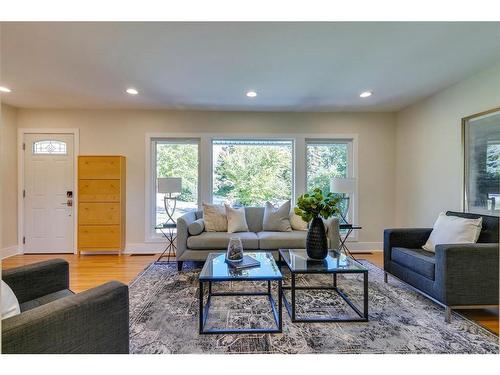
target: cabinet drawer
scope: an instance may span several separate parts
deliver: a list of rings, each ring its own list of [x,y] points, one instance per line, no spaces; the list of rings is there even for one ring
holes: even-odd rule
[[[78,184],[79,200],[81,202],[120,202],[121,184],[120,180],[79,180]]]
[[[83,156],[79,158],[78,170],[79,175],[79,179],[120,179],[122,158],[117,156]]]
[[[105,249],[110,248],[117,249],[121,248],[121,229],[119,225],[111,225],[109,226],[79,226],[78,235],[78,245],[79,249],[92,248],[101,248]]]
[[[79,225],[103,225],[120,224],[120,220],[121,212],[119,203],[80,203],[78,213]]]

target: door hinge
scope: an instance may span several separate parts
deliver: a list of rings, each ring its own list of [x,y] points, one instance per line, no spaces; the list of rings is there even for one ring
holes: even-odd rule
[[[27,197],[26,196],[26,190],[23,190],[23,198]]]
[[[23,142],[22,147],[23,150],[27,149],[26,148],[26,143]]]
[[[23,244],[27,243],[26,242],[26,239],[24,235],[23,237]]]

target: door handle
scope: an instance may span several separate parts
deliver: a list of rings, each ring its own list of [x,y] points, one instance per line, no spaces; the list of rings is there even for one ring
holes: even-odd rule
[[[72,207],[72,199],[68,199],[67,202],[63,203],[60,204],[62,205],[66,205],[64,206]]]

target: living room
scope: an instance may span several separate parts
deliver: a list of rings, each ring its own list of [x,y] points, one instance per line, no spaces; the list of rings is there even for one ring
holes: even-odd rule
[[[2,22],[0,38],[1,162],[1,207],[2,313],[18,310],[2,320],[2,353],[259,354],[498,354],[498,225],[500,188],[500,22],[164,22]],[[250,260],[259,264],[248,269],[236,263]],[[3,310],[9,300],[13,310]]]

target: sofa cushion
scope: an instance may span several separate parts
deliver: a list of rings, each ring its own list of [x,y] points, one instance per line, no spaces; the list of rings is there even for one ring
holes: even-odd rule
[[[259,232],[263,230],[264,207],[245,207],[245,213],[246,219],[248,226],[250,232]]]
[[[64,289],[59,291],[52,293],[46,295],[29,301],[25,302],[20,305],[21,312],[27,311],[32,309],[49,303],[54,301],[74,294],[70,289]]]
[[[258,236],[252,232],[242,232],[237,234],[224,232],[204,232],[199,235],[187,237],[187,246],[189,249],[200,250],[224,250],[227,248],[230,237],[238,237],[241,239],[244,249],[259,249]]]
[[[268,250],[284,248],[297,249],[305,249],[307,231],[290,231],[286,232],[268,231],[264,231],[257,233],[259,240],[259,245],[260,249]]]
[[[277,208],[271,202],[266,202],[265,206],[263,222],[263,231],[279,231],[283,232],[292,231],[289,216],[291,204],[290,199]]]
[[[475,219],[462,218],[462,217],[447,215],[442,211],[434,224],[433,229],[423,248],[425,250],[435,252],[435,246],[441,244],[451,244],[474,243],[477,241],[481,232],[482,222],[482,217]]]
[[[203,215],[205,230],[208,232],[227,232],[227,218],[226,214],[225,207],[221,205],[216,205],[203,202],[202,204],[203,210]]]
[[[197,235],[201,234],[204,230],[205,226],[204,223],[204,219],[198,219],[189,224],[188,229],[188,233],[191,235]]]
[[[398,264],[407,268],[429,279],[434,280],[435,276],[435,254],[421,249],[413,249],[397,247],[393,247],[391,251],[391,260]]]

